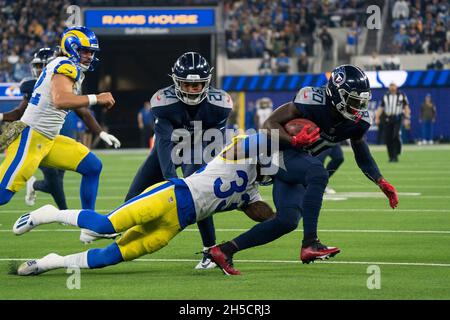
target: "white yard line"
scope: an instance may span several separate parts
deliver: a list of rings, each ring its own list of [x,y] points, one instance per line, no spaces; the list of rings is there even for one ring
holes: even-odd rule
[[[450,234],[450,231],[444,230],[394,230],[372,229],[319,229],[318,232],[333,233],[395,233],[418,234]],[[79,232],[79,229],[71,228],[65,229],[34,229],[29,232]],[[214,229],[218,232],[243,232],[248,231],[250,227],[248,228],[220,228]],[[198,232],[198,228],[189,228],[182,230],[185,232]],[[12,229],[0,229],[0,232],[12,233]],[[298,229],[292,232],[301,232],[303,231]]]
[[[354,265],[381,265],[404,266],[414,266],[437,267],[450,267],[450,264],[444,263],[430,263],[408,262],[380,262],[358,261],[317,261],[314,263],[325,264],[331,264]],[[302,262],[298,260],[257,260],[247,259],[243,260],[235,259],[234,262],[237,263],[259,263],[292,264],[299,264]],[[198,259],[137,259],[132,262],[194,262],[198,262]],[[36,258],[0,258],[0,261],[25,261],[30,260]]]

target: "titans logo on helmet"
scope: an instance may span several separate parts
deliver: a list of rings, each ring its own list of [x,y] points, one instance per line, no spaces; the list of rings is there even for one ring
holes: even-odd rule
[[[333,84],[339,87],[341,85],[346,81],[346,77],[345,70],[342,68],[340,68],[334,72],[332,76],[332,80]]]

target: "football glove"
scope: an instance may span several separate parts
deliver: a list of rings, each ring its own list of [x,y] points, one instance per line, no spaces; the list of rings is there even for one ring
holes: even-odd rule
[[[312,127],[308,125],[305,125],[302,129],[301,131],[291,138],[291,145],[295,147],[300,146],[298,147],[303,147],[309,145],[318,140],[320,136],[319,132],[321,128],[316,128],[315,130],[310,133],[308,133],[308,129]]]
[[[388,198],[389,199],[389,203],[392,209],[395,209],[398,204],[398,197],[396,189],[388,182],[383,178],[380,178],[377,182],[378,185],[383,192]]]
[[[106,143],[110,146],[112,146],[117,149],[118,148],[120,148],[121,144],[119,140],[114,136],[105,132],[106,131],[102,131],[99,135],[100,138]]]

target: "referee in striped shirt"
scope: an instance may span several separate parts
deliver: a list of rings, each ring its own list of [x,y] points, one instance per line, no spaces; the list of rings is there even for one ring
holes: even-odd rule
[[[410,112],[409,103],[406,95],[398,90],[397,86],[394,82],[389,85],[389,90],[383,97],[381,104],[376,113],[376,124],[379,125],[381,115],[385,115],[385,141],[387,148],[389,158],[389,162],[398,162],[398,157],[401,152],[401,147],[400,132],[403,122],[410,122]]]

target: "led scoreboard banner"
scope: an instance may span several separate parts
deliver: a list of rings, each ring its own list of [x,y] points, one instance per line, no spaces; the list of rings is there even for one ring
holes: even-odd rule
[[[112,8],[108,9],[102,8],[100,9],[88,8],[83,9],[84,25],[98,34],[109,35],[134,35],[157,34],[210,34],[215,32],[216,12],[214,8],[182,8],[170,9],[166,8],[162,9],[142,9]]]

